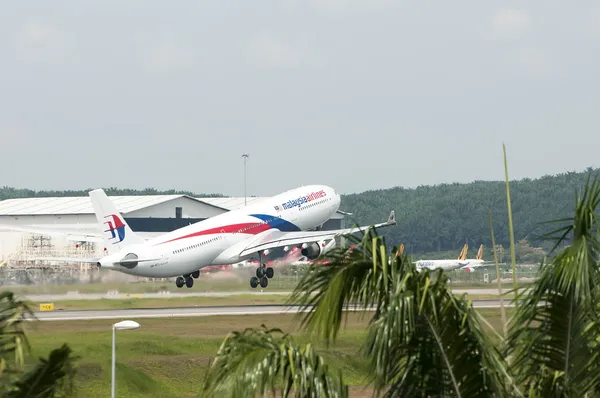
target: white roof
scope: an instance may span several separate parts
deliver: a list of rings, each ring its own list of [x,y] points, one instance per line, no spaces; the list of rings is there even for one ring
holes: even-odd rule
[[[88,195],[83,197],[49,197],[27,198],[8,199],[0,202],[0,215],[56,215],[79,214],[93,214],[93,209]],[[110,198],[121,213],[127,213],[185,196],[187,195],[149,195],[147,196],[110,196]],[[195,198],[187,197],[193,200]]]
[[[35,215],[61,215],[84,214],[94,214],[93,209],[88,195],[81,197],[48,197],[8,199],[0,202],[0,216]],[[119,211],[125,214],[178,198],[184,197],[226,210],[235,210],[244,207],[244,197],[215,197],[195,198],[185,195],[146,195],[144,196],[109,196]],[[269,198],[267,197],[247,197],[247,204],[253,204]]]
[[[214,206],[216,206],[226,210],[235,210],[244,207],[245,202],[243,197],[210,197],[206,198],[196,198],[196,199]],[[254,204],[268,198],[262,197],[246,197],[246,204]]]

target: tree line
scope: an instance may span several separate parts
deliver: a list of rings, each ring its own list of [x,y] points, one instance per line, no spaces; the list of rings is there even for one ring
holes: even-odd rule
[[[491,250],[491,241],[488,208],[491,212],[497,246],[509,247],[509,236],[506,185],[505,181],[476,181],[469,183],[459,183],[422,186],[412,189],[397,187],[342,196],[341,209],[354,214],[346,217],[346,225],[357,223],[362,225],[384,221],[392,209],[396,210],[397,226],[382,229],[380,233],[392,244],[403,243],[410,253],[419,253],[451,251],[457,254],[464,243],[469,243],[470,251],[482,244]],[[543,235],[553,230],[554,226],[545,222],[556,219],[562,219],[572,214],[576,191],[586,184],[587,176],[597,176],[600,169],[589,168],[583,172],[568,172],[555,175],[546,175],[537,179],[526,179],[509,181],[512,205],[515,241],[549,249],[549,243],[541,239]]]
[[[491,241],[488,219],[488,208],[491,212],[497,244],[507,248],[509,244],[508,216],[504,181],[476,181],[469,183],[456,183],[410,188],[396,187],[342,195],[341,209],[354,214],[346,217],[346,225],[358,224],[363,225],[384,221],[393,208],[396,212],[398,225],[380,231],[390,243],[403,243],[410,253],[450,252],[457,254],[464,243],[469,243],[470,251],[483,243],[486,247],[486,257],[490,257]],[[598,175],[599,169],[589,168],[582,172],[569,172],[532,179],[527,178],[510,182],[516,243],[527,249],[528,245],[539,246],[545,250],[550,248],[539,238],[553,227],[541,223],[548,220],[564,218],[570,213],[576,189],[585,184],[588,175]],[[7,186],[0,188],[0,200],[16,198],[87,196],[90,190],[41,190],[19,189]],[[179,190],[160,190],[149,188],[140,190],[109,187],[104,189],[109,196],[167,195],[182,194],[197,197],[223,197],[223,194],[215,193],[208,194]]]
[[[0,200],[23,198],[60,197],[81,197],[88,196],[88,194],[93,188],[78,190],[38,190],[26,189],[3,186],[0,190]],[[223,197],[224,195],[216,193],[196,193],[184,190],[159,190],[152,188],[147,188],[139,190],[135,189],[127,189],[112,187],[103,188],[108,196],[134,196],[157,195],[187,195],[193,197]]]

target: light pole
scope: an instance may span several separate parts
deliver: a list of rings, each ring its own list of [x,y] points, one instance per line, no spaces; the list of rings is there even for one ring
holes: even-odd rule
[[[242,156],[244,159],[244,191],[245,207],[247,203],[246,178],[246,163],[247,159],[249,156],[249,154],[243,154]]]
[[[112,374],[111,391],[112,389],[111,397],[115,398],[115,386],[116,364],[116,330],[126,330],[135,329],[141,326],[137,322],[128,320],[113,324],[112,333]]]

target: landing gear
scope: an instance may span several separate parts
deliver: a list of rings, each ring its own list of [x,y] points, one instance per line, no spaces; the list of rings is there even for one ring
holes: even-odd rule
[[[274,273],[274,269],[270,267],[266,268],[266,274],[267,278],[271,279],[272,277],[273,279]]]
[[[270,267],[266,267],[266,264],[262,263],[262,256],[259,251],[259,261],[261,264],[256,270],[256,276],[253,276],[250,280],[250,287],[255,288],[260,284],[261,288],[266,288],[268,285],[268,279],[273,278],[274,274],[274,269]]]
[[[194,279],[198,279],[200,275],[200,270],[197,270],[195,271],[191,274]]]
[[[182,288],[185,283],[186,287],[191,288],[193,287],[193,285],[194,281],[192,277],[193,276],[188,275],[186,276],[181,276],[177,277],[176,281],[176,285],[178,288]]]
[[[268,285],[268,279],[267,277],[263,277],[259,278],[255,276],[253,276],[250,280],[250,285],[252,288],[256,288],[259,285],[259,283],[262,288],[266,288]]]

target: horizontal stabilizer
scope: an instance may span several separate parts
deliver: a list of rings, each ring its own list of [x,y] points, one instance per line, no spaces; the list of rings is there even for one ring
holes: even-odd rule
[[[158,261],[162,259],[160,258],[155,258],[143,259],[134,258],[130,259],[124,259],[117,262],[112,263],[118,265],[123,265],[136,264],[139,262],[143,262]]]
[[[52,261],[62,262],[87,263],[97,263],[102,258],[79,258],[59,257],[32,257],[27,260]]]
[[[103,239],[100,233],[94,233],[90,231],[88,232],[84,230],[73,228],[65,228],[67,227],[58,228],[54,226],[36,226],[28,225],[23,227],[10,225],[0,225],[0,231],[13,231],[44,235],[53,236],[62,236],[67,240],[82,242],[103,242]]]

